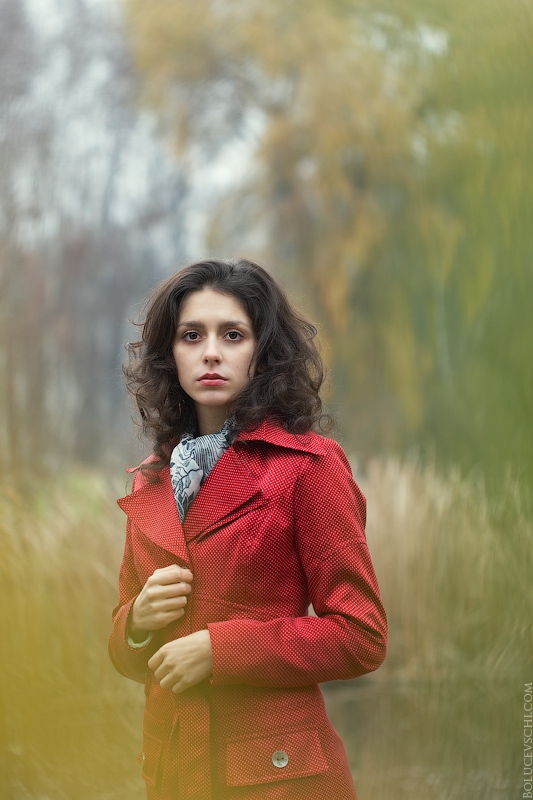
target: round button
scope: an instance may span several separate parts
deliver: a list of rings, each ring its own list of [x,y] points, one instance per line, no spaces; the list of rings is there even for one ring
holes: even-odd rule
[[[275,767],[281,768],[286,766],[288,762],[288,754],[284,751],[275,751],[272,756],[272,762]]]

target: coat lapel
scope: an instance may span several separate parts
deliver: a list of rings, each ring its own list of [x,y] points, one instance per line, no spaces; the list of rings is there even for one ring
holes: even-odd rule
[[[146,485],[117,502],[136,526],[151,540],[171,553],[188,568],[192,567],[187,543],[221,527],[243,514],[262,505],[266,502],[258,480],[246,465],[248,458],[238,452],[235,446],[239,440],[244,442],[261,441],[294,450],[317,454],[324,451],[322,438],[313,433],[297,435],[286,432],[276,423],[264,421],[256,430],[249,433],[241,432],[233,446],[228,449],[219,460],[191,504],[182,527],[177,509],[170,478],[169,465],[164,468],[157,483]]]
[[[187,567],[192,567],[186,544],[183,530],[177,509],[170,479],[170,470],[167,465],[161,472],[157,483],[147,485],[118,500],[119,505],[133,523],[149,538],[159,546],[170,552]]]
[[[246,467],[232,445],[221,457],[211,472],[192,503],[184,521],[185,536],[187,541],[199,537],[224,525],[244,513],[263,504],[265,500],[257,479]]]
[[[190,569],[191,561],[187,546],[187,542],[225,525],[234,518],[264,503],[264,498],[257,480],[245,466],[235,451],[234,447],[230,447],[219,460],[191,504],[182,527],[177,508],[170,478],[170,470],[168,466],[161,471],[159,482],[145,486],[118,500],[118,504],[136,526],[149,538],[159,546],[170,552]]]

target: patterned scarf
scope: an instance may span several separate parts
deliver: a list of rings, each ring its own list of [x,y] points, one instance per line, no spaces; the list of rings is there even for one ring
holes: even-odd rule
[[[179,443],[172,451],[170,462],[170,472],[172,485],[179,515],[182,523],[188,510],[200,488],[203,484],[219,459],[231,445],[237,434],[233,431],[234,421],[234,415],[227,419],[219,432],[194,438],[190,433],[184,433]]]

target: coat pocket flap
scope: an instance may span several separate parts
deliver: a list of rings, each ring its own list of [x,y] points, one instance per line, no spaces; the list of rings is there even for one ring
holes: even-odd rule
[[[269,736],[236,740],[227,742],[226,780],[228,786],[249,785],[271,782],[317,774],[327,770],[327,765],[316,729],[276,733]]]

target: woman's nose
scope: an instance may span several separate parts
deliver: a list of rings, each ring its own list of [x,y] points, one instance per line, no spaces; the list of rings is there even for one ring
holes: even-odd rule
[[[212,362],[221,362],[221,355],[217,337],[208,336],[205,341],[205,346],[203,356],[203,360],[205,363]]]

